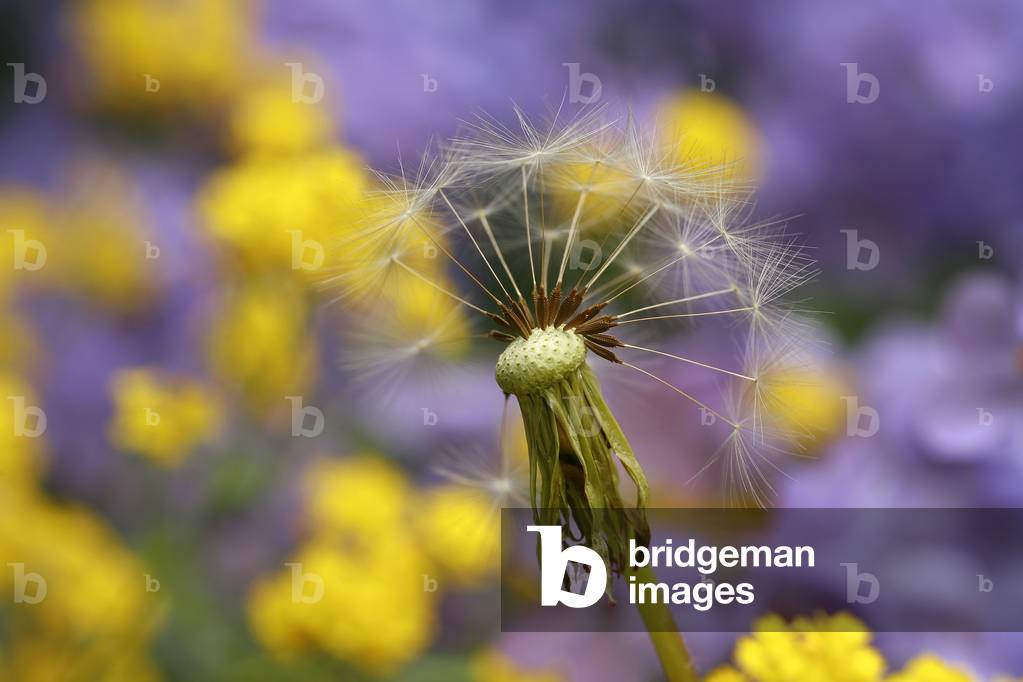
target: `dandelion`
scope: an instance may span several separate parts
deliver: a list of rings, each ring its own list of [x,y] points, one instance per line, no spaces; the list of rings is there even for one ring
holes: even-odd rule
[[[507,399],[514,395],[520,408],[529,454],[529,497],[537,523],[570,527],[576,539],[599,552],[614,575],[626,573],[628,540],[650,541],[646,516],[648,484],[635,453],[605,400],[590,361],[607,363],[635,373],[706,412],[729,430],[722,456],[745,501],[763,504],[771,492],[767,468],[777,435],[765,418],[768,398],[759,382],[759,371],[795,356],[801,324],[785,298],[812,274],[812,263],[779,223],[750,223],[751,195],[720,166],[711,167],[703,157],[691,162],[642,131],[631,121],[608,121],[599,108],[569,121],[538,126],[518,112],[516,130],[482,117],[439,155],[429,156],[413,171],[384,179],[387,212],[373,217],[342,244],[342,252],[367,254],[360,276],[353,282],[351,267],[332,278],[342,298],[364,292],[367,281],[416,278],[446,297],[488,328],[483,335],[504,345],[496,361],[496,380]],[[656,329],[681,324],[714,324],[742,359],[731,367],[662,349],[648,339]],[[722,379],[724,398],[715,405],[645,367],[643,358],[678,363]],[[653,637],[670,679],[694,679],[681,639],[659,632]],[[444,274],[419,262],[424,238],[451,267]],[[619,489],[619,466],[636,489],[629,503]],[[651,631],[662,628],[666,614],[644,613]]]

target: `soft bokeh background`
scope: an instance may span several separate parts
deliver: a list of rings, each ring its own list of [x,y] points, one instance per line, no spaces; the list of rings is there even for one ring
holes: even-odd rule
[[[785,388],[816,435],[802,458],[782,463],[775,504],[811,506],[1020,506],[1023,501],[1023,216],[1018,195],[1023,182],[1023,5],[1013,2],[868,2],[463,1],[197,0],[6,1],[0,11],[0,398],[0,680],[655,680],[657,666],[644,635],[501,635],[497,626],[496,508],[515,503],[524,445],[515,428],[500,437],[502,401],[492,375],[493,360],[457,342],[459,319],[450,320],[451,342],[432,349],[456,368],[441,373],[398,372],[372,353],[373,345],[423,332],[430,291],[401,297],[376,327],[384,341],[351,334],[352,310],[315,285],[332,241],[362,208],[377,181],[368,168],[392,170],[481,110],[507,122],[514,102],[537,117],[574,95],[599,98],[666,132],[683,131],[689,152],[732,161],[761,186],[757,217],[787,216],[820,263],[821,275],[806,289],[823,344],[810,381],[794,375]],[[712,482],[687,483],[715,447],[700,430],[699,413],[644,385],[608,379],[608,397],[655,483],[655,504],[716,504],[724,493]],[[924,677],[930,658],[898,679],[988,679],[999,673],[1023,674],[1020,635],[897,636],[834,643],[836,665],[866,660],[864,681],[929,651],[974,677]],[[729,659],[735,635],[701,635],[689,640],[704,671]],[[848,102],[850,72],[877,78],[876,101]],[[773,642],[787,661],[823,655],[824,648]],[[41,102],[33,84],[19,103],[21,68],[47,81]],[[694,332],[675,339],[678,346],[714,349],[715,341]],[[846,422],[851,402],[865,409],[858,436]],[[36,600],[34,576],[46,578],[46,596]],[[774,679],[747,668],[742,679]],[[858,97],[873,99],[865,79]]]

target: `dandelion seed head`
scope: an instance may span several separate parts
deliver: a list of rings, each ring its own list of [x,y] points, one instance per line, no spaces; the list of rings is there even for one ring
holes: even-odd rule
[[[706,153],[693,156],[645,131],[631,118],[615,120],[599,107],[572,118],[559,109],[547,123],[536,123],[516,109],[511,124],[485,115],[464,125],[464,133],[410,171],[381,177],[376,209],[359,229],[349,259],[367,256],[363,267],[348,267],[354,286],[378,290],[390,279],[423,283],[450,306],[446,315],[424,310],[419,320],[425,328],[387,356],[379,339],[364,359],[381,367],[410,361],[399,349],[414,350],[416,359],[429,353],[438,337],[427,332],[450,323],[451,310],[502,347],[495,347],[497,383],[504,392],[520,398],[554,391],[570,402],[589,385],[587,362],[608,362],[640,374],[695,407],[710,410],[732,427],[720,452],[728,452],[729,478],[747,501],[763,502],[771,486],[764,454],[784,441],[764,417],[774,382],[765,380],[765,359],[791,355],[807,326],[789,295],[814,275],[813,262],[780,220],[755,221],[752,195],[727,158],[716,162]],[[712,327],[748,366],[726,367],[710,360],[658,349],[658,332],[676,334],[691,328]],[[647,369],[654,359],[678,362],[721,379],[727,398],[715,405]],[[606,434],[599,447],[611,446],[618,456],[628,456],[628,446]],[[625,465],[639,487],[646,485],[637,466]],[[570,410],[553,418],[568,421],[579,416]],[[558,401],[548,397],[541,409],[556,409]],[[588,407],[603,399],[587,394]]]

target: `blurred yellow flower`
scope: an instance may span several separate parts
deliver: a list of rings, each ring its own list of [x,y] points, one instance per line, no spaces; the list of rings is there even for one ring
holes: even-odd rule
[[[739,639],[734,652],[735,666],[725,666],[714,671],[706,678],[708,682],[803,682],[810,679],[819,682],[881,682],[886,665],[882,655],[871,645],[872,635],[865,626],[851,615],[842,613],[832,616],[820,615],[809,618],[797,618],[788,625],[778,616],[768,616],[755,623],[753,634]]]
[[[60,226],[60,232],[51,232],[47,241],[49,257],[45,270],[48,280],[65,292],[81,297],[86,301],[104,304],[114,309],[129,312],[139,310],[150,298],[156,283],[155,266],[145,258],[145,237],[138,230],[139,219],[124,209],[117,196],[100,192],[87,204],[74,203],[60,207],[54,218],[55,224]]]
[[[555,195],[558,199],[558,220],[565,224],[570,224],[579,208],[579,227],[583,234],[595,230],[602,234],[613,226],[613,221],[627,222],[635,221],[636,216],[628,212],[630,201],[640,185],[635,176],[622,169],[605,164],[589,163],[571,164],[555,168],[549,181],[557,190]],[[579,258],[586,260],[591,255],[580,252]],[[582,207],[578,208],[583,192],[587,195],[582,200]]]
[[[227,294],[210,327],[208,345],[209,362],[214,375],[238,393],[241,400],[252,410],[283,415],[290,415],[288,396],[304,396],[311,389],[317,364],[317,348],[308,328],[306,299],[302,290],[288,281],[252,281],[246,282]],[[285,421],[290,425],[290,416]]]
[[[121,640],[105,641],[72,642],[38,633],[13,635],[9,640],[9,652],[0,652],[0,679],[22,682],[67,682],[71,681],[108,682],[157,682],[161,676],[155,665],[135,643]]]
[[[49,218],[47,214],[45,197],[31,189],[15,186],[0,186],[0,301],[6,302],[18,277],[29,281],[39,272],[37,279],[45,274],[38,271],[45,269],[48,253],[42,235],[47,229]],[[38,248],[42,245],[43,252]]]
[[[388,530],[402,526],[405,521],[412,488],[400,469],[383,458],[363,454],[343,459],[321,459],[309,466],[304,476],[306,515],[314,532],[326,536],[353,534],[363,534],[374,537]]]
[[[250,156],[214,174],[200,194],[199,209],[204,225],[237,266],[258,271],[291,272],[300,276],[314,274],[324,267],[332,239],[345,233],[359,218],[367,182],[361,163],[356,156],[340,148],[331,148],[319,152],[282,157]]]
[[[499,565],[500,518],[494,502],[482,492],[454,484],[449,484],[421,493],[415,505],[414,523],[422,546],[442,572],[442,576],[452,580],[459,585],[474,585],[495,574]]]
[[[790,434],[801,446],[812,449],[819,449],[837,435],[845,427],[846,409],[841,397],[849,394],[850,389],[843,376],[835,368],[826,366],[781,368],[770,370],[760,377],[761,394],[765,397],[767,415],[781,432]]]
[[[886,678],[886,682],[973,682],[974,678],[963,671],[948,664],[931,654],[923,654],[909,661],[903,670]]]
[[[396,332],[409,339],[416,339],[422,347],[441,357],[452,358],[460,357],[467,351],[471,332],[469,323],[462,305],[420,278],[399,276],[385,291],[385,301],[380,304],[390,306],[393,313]]]
[[[349,460],[319,462],[311,467],[305,482],[311,487],[309,512],[313,535],[288,563],[285,570],[255,583],[246,604],[250,625],[257,638],[271,653],[286,658],[316,648],[379,675],[390,674],[422,652],[434,636],[437,579],[429,573],[429,563],[406,528],[408,483],[398,469],[377,458],[359,456]]]
[[[0,486],[6,485],[18,489],[31,489],[37,481],[42,464],[38,438],[30,436],[25,427],[36,431],[40,425],[33,420],[30,424],[24,423],[30,418],[25,406],[36,406],[38,402],[27,385],[14,375],[0,371],[0,398],[6,404],[0,405]]]
[[[0,328],[4,329],[4,333],[0,338],[0,372],[5,369],[24,370],[32,367],[36,354],[37,342],[28,324],[12,310],[6,308],[0,300]]]
[[[229,132],[234,150],[245,153],[286,155],[309,151],[328,145],[335,133],[333,123],[325,105],[294,100],[291,82],[283,82],[276,85],[265,85],[252,87],[241,94],[230,115]]]
[[[117,112],[161,111],[179,108],[198,114],[217,109],[247,86],[246,72],[252,57],[253,8],[257,5],[250,0],[138,0],[131,2],[116,0],[85,0],[74,5],[70,17],[80,56],[90,78],[87,92],[95,96],[100,107]]]
[[[257,582],[250,593],[247,605],[250,624],[256,636],[271,653],[286,658],[306,651],[311,646],[377,674],[391,673],[420,654],[431,641],[434,629],[434,593],[429,590],[429,576],[422,556],[407,537],[400,534],[379,537],[373,544],[309,543],[294,556],[285,570],[275,576]]]
[[[110,382],[116,412],[110,427],[110,437],[115,446],[125,451],[140,454],[163,466],[177,466],[200,444],[208,440],[217,432],[221,418],[221,406],[215,395],[199,382],[162,376],[149,369],[138,368],[119,371]]]
[[[501,652],[492,649],[488,649],[476,655],[471,663],[470,678],[473,682],[561,682],[567,678],[552,670],[538,671],[528,671],[523,669]]]
[[[14,266],[13,272],[23,284],[55,289],[60,292],[131,313],[148,301],[156,282],[153,265],[145,256],[145,236],[138,230],[143,221],[129,183],[121,169],[102,160],[86,158],[73,160],[64,183],[51,198],[25,190],[12,189],[0,193],[0,229],[0,257]],[[0,294],[4,288],[4,278],[10,276],[11,268],[0,266]]]
[[[657,113],[658,135],[677,162],[698,170],[709,171],[708,180],[719,180],[725,177],[748,180],[756,178],[760,168],[761,145],[758,132],[743,110],[738,105],[720,94],[690,90],[669,97],[659,107]],[[732,165],[723,175],[713,170],[724,164]]]
[[[4,652],[0,670],[25,671],[25,675],[0,675],[4,679],[68,679],[46,677],[49,670],[56,676],[64,664],[58,656],[82,656],[77,661],[96,673],[88,679],[125,679],[108,674],[142,653],[163,611],[157,594],[146,592],[146,574],[141,564],[123,547],[111,529],[84,508],[53,504],[31,491],[4,489],[0,495],[0,556],[8,557],[0,575],[0,594],[8,595],[4,600],[13,606],[9,613],[13,632],[24,633],[10,652]]]

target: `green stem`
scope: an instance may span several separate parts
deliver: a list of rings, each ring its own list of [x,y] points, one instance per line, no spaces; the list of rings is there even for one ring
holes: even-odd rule
[[[688,650],[675,622],[668,605],[660,603],[636,605],[664,671],[667,682],[698,682],[698,677]],[[658,581],[649,565],[632,570],[638,582],[653,583]]]

